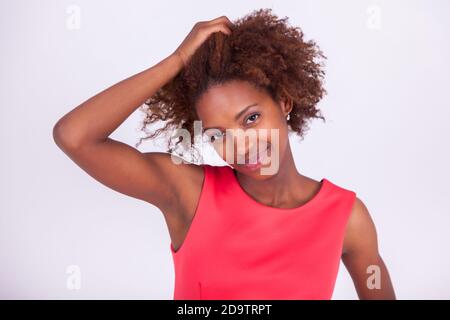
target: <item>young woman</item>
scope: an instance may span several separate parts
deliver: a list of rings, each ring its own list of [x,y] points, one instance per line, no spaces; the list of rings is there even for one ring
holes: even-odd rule
[[[354,192],[337,185],[325,178],[317,181],[299,173],[296,168],[288,137],[292,131],[303,137],[309,119],[323,118],[316,105],[326,91],[322,86],[323,71],[317,59],[324,56],[312,41],[304,41],[302,32],[273,15],[270,9],[260,9],[232,23],[225,15],[210,21],[198,22],[176,50],[157,64],[110,87],[89,99],[62,117],[53,128],[54,141],[73,161],[94,178],[110,188],[158,207],[165,217],[171,239],[170,248],[175,264],[175,286],[174,299],[331,299],[341,258],[350,273],[359,297],[363,299],[396,299],[387,269],[378,251],[376,230],[367,208]],[[185,144],[195,138],[195,121],[201,121],[202,134],[229,166],[214,166],[183,161],[173,153],[155,152],[143,153],[108,136],[145,101],[146,124],[167,120],[166,125],[147,138],[172,129],[183,129],[192,135],[178,141]],[[256,139],[241,138],[239,132],[256,132]]]

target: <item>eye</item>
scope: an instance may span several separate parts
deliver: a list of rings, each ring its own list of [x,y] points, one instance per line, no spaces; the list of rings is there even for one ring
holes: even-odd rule
[[[253,121],[252,122],[256,121],[260,116],[260,114],[259,113],[255,113],[251,115],[246,119],[246,120],[245,124],[249,124],[247,122],[249,119]]]

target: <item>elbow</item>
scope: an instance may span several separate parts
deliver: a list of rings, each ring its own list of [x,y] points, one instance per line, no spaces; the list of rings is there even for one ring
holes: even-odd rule
[[[79,139],[74,136],[74,130],[69,129],[64,121],[65,120],[59,120],[53,127],[52,133],[53,139],[56,145],[61,149],[65,151],[70,150],[75,150],[80,147]]]

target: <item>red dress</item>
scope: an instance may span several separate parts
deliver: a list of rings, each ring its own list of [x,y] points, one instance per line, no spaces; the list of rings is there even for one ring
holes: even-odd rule
[[[346,225],[356,196],[355,192],[342,188],[323,178],[320,189],[307,203],[295,208],[274,208],[260,203],[247,194],[241,186],[231,167],[227,166],[218,167],[204,164],[205,178],[196,212],[183,243],[177,251],[170,245],[175,271],[175,282],[173,299],[224,299],[228,300],[257,299],[331,299],[339,267]]]

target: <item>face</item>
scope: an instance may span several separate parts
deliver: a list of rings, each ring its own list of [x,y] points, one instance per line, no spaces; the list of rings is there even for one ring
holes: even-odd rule
[[[197,113],[201,121],[204,141],[212,145],[221,158],[238,171],[244,174],[260,179],[276,174],[288,147],[288,129],[286,117],[292,107],[284,101],[275,102],[267,92],[258,89],[248,82],[238,80],[234,80],[227,83],[213,86],[200,96],[196,104]]]

